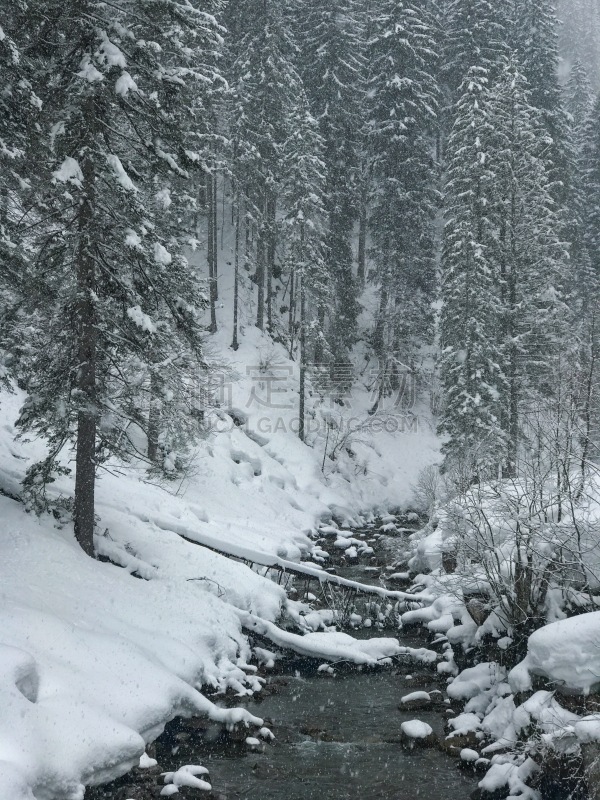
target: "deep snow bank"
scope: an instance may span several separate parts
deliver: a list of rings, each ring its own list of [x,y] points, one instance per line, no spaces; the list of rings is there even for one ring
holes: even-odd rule
[[[562,685],[566,691],[572,690],[587,694],[600,685],[600,612],[591,612],[552,623],[541,628],[533,633],[529,638],[526,658],[510,672],[509,680],[514,691],[529,691],[532,686],[532,676],[543,676],[549,683]]]
[[[51,515],[37,519],[19,503],[0,495],[3,530],[0,546],[0,798],[23,800],[81,799],[84,784],[109,780],[137,763],[147,741],[157,736],[167,720],[178,714],[205,714],[227,725],[249,717],[242,711],[220,709],[200,693],[202,686],[245,692],[260,688],[257,680],[246,667],[251,655],[239,618],[249,614],[273,624],[282,609],[284,591],[248,568],[192,542],[212,542],[226,549],[243,547],[291,560],[314,552],[310,534],[323,519],[355,520],[363,504],[383,508],[391,499],[386,475],[376,481],[379,491],[369,494],[372,478],[358,491],[361,478],[345,468],[327,476],[321,471],[319,450],[302,445],[293,434],[274,433],[258,439],[249,429],[238,428],[224,411],[225,426],[198,445],[189,474],[183,482],[158,486],[149,481],[142,465],[113,464],[99,476],[97,496],[98,530],[97,547],[113,564],[93,562],[74,543],[70,524],[61,529]],[[44,456],[44,442],[15,441],[13,424],[24,396],[18,392],[1,397],[4,425],[0,431],[0,490],[18,496],[27,466]],[[72,477],[62,476],[49,488],[52,496],[72,496]],[[393,475],[392,442],[378,464],[383,471]]]
[[[137,580],[116,566],[91,561],[79,549],[65,531],[54,531],[49,517],[41,520],[24,513],[21,505],[0,496],[3,533],[0,542],[0,709],[0,797],[15,800],[31,796],[31,789],[37,798],[82,798],[83,784],[107,780],[137,763],[147,741],[159,733],[165,722],[177,714],[205,714],[228,725],[241,720],[259,723],[245,711],[220,709],[199,692],[201,685],[242,690],[255,680],[243,670],[250,655],[232,600],[251,608],[257,594],[262,595],[262,612],[279,608],[282,590],[238,564],[227,563],[235,594],[216,597],[207,581],[188,581],[174,568],[151,581]],[[189,557],[197,547],[187,544]]]
[[[240,612],[273,624],[285,599],[280,588],[248,569],[200,546],[203,542],[229,552],[245,548],[292,561],[313,556],[320,563],[323,557],[309,536],[322,522],[360,523],[362,513],[411,505],[412,487],[420,469],[439,459],[439,444],[427,410],[411,409],[407,427],[394,411],[372,418],[372,371],[359,353],[361,377],[341,406],[310,382],[307,400],[308,445],[297,440],[298,367],[284,349],[254,327],[254,285],[242,274],[240,290],[240,347],[235,353],[230,349],[232,277],[226,248],[220,252],[219,332],[211,338],[211,349],[223,366],[223,381],[205,438],[193,450],[186,477],[158,486],[148,478],[144,464],[111,463],[100,473],[97,486],[98,552],[120,566],[96,563],[85,557],[72,540],[71,527],[56,529],[52,516],[37,520],[18,504],[0,495],[0,514],[3,520],[0,553],[0,798],[8,800],[67,798],[82,798],[83,783],[106,780],[131,766],[168,719],[179,713],[206,713],[226,723],[236,720],[236,712],[219,710],[199,693],[202,685],[243,692],[257,688],[257,682],[245,668],[250,652],[240,624]],[[14,423],[24,396],[19,392],[1,393],[0,492],[18,497],[27,467],[45,456],[44,441],[16,441]],[[382,639],[376,653],[348,638],[343,641],[351,656],[368,662],[399,646]],[[339,642],[319,636],[302,644],[313,654],[340,656]],[[60,476],[49,488],[50,497],[73,497],[72,476]],[[64,452],[64,466],[72,466],[70,452]]]

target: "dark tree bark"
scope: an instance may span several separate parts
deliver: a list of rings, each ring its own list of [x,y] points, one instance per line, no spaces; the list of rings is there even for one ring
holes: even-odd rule
[[[299,403],[299,419],[298,434],[301,441],[305,442],[305,406],[306,384],[307,357],[306,338],[306,298],[304,272],[299,275],[300,311],[300,358]],[[300,263],[304,263],[304,229],[302,226],[301,231],[301,242]]]
[[[157,462],[160,425],[160,406],[157,399],[158,393],[158,381],[153,371],[150,380],[150,401],[148,417],[148,424],[147,437],[148,441],[147,450],[147,455],[150,462],[154,463]]]
[[[583,431],[581,435],[581,460],[580,469],[581,473],[580,486],[575,496],[578,501],[582,496],[585,483],[585,479],[589,466],[588,462],[591,445],[592,420],[592,403],[594,392],[597,355],[596,332],[596,312],[594,308],[591,312],[590,341],[590,354],[584,388],[584,398],[582,411],[583,423]]]
[[[217,174],[216,170],[212,177],[212,198],[211,207],[212,213],[211,218],[213,229],[212,233],[213,245],[213,273],[214,295],[215,305],[219,298],[218,283],[218,208],[217,185]],[[216,327],[216,318],[215,320],[215,329]]]
[[[357,266],[357,277],[358,283],[361,288],[365,286],[366,280],[366,242],[368,223],[368,189],[366,185],[362,189],[360,201],[358,241]]]
[[[235,234],[234,257],[234,286],[233,309],[233,334],[231,347],[235,352],[239,348],[238,335],[238,317],[239,295],[239,261],[240,239],[240,216],[239,197],[234,200],[235,206]]]
[[[207,219],[207,257],[209,272],[209,287],[210,315],[211,319],[209,331],[214,334],[217,330],[216,305],[218,297],[217,278],[217,255],[216,196],[215,191],[216,181],[214,175],[207,173],[206,178],[206,197]]]
[[[300,369],[299,392],[299,419],[298,434],[301,441],[305,442],[305,403],[306,381],[306,341],[305,320],[306,304],[305,295],[304,280],[300,276]]]
[[[76,259],[77,283],[76,326],[78,361],[75,377],[75,386],[81,406],[78,413],[77,428],[74,522],[75,536],[83,550],[90,556],[94,557],[95,495],[97,405],[96,390],[96,358],[97,338],[96,317],[93,297],[95,289],[95,264],[92,248],[91,228],[93,221],[95,198],[95,172],[92,154],[88,151],[82,160],[83,194],[78,221],[79,242]],[[87,120],[91,125],[95,113],[93,100],[87,102]]]
[[[314,362],[317,366],[322,365],[324,358],[323,338],[320,336],[316,339],[314,353]],[[318,321],[319,331],[323,331],[325,326],[325,308],[320,304],[318,310]]]
[[[264,330],[265,308],[265,267],[266,233],[263,225],[259,231],[257,236],[256,267],[256,280],[258,288],[256,326],[262,331]]]
[[[386,320],[388,310],[389,294],[386,284],[384,283],[381,288],[380,293],[380,300],[378,313],[373,338],[373,348],[379,359],[384,360],[386,355],[384,346],[385,342]]]
[[[509,399],[508,456],[507,461],[508,477],[516,476],[517,466],[519,435],[519,387],[518,348],[516,342],[517,286],[518,277],[517,273],[518,255],[515,234],[517,220],[516,199],[513,192],[511,203],[511,266],[508,278],[508,292],[509,314],[508,341],[510,341],[508,378],[509,382]]]
[[[293,357],[295,342],[295,309],[296,297],[295,286],[296,278],[294,269],[292,269],[290,276],[290,295],[288,321],[289,343],[289,354],[291,360]]]
[[[267,240],[266,263],[266,282],[267,286],[266,291],[267,296],[266,299],[267,331],[272,332],[273,328],[273,276],[275,265],[276,243],[276,200],[272,193],[269,197],[267,205],[267,229],[268,233]]]

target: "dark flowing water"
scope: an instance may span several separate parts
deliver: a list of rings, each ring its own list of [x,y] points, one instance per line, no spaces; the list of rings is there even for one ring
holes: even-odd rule
[[[238,702],[266,721],[276,739],[253,750],[243,742],[231,742],[200,720],[176,722],[156,744],[156,755],[161,771],[174,770],[185,764],[200,764],[209,768],[214,800],[410,800],[421,797],[431,800],[466,800],[476,786],[477,778],[458,769],[457,761],[436,749],[405,749],[401,743],[401,722],[417,718],[431,725],[436,733],[443,734],[444,710],[399,711],[400,698],[411,691],[435,689],[434,676],[417,665],[400,669],[372,672],[355,669],[331,677],[293,664],[284,674],[270,676],[262,696]],[[91,791],[90,800],[147,800],[161,792],[155,777],[136,771],[115,784]],[[364,562],[338,565],[338,573],[363,582],[378,583],[378,571]],[[377,562],[391,564],[403,548],[403,542],[386,538],[377,541]],[[355,635],[397,635],[394,631],[361,630]],[[424,641],[400,635],[404,644],[421,647]],[[202,792],[183,790],[177,797],[202,796]],[[356,533],[369,541],[371,531]]]
[[[421,797],[431,800],[466,800],[476,786],[475,778],[458,770],[456,761],[435,749],[404,749],[400,742],[400,726],[403,721],[417,717],[442,733],[442,715],[434,711],[400,712],[397,704],[402,695],[419,688],[432,689],[422,678],[417,681],[387,671],[378,673],[355,672],[333,678],[321,676],[284,676],[272,679],[281,690],[249,705],[254,713],[268,720],[277,739],[257,752],[249,751],[244,743],[235,748],[218,746],[205,737],[192,738],[183,742],[174,755],[159,747],[157,754],[164,769],[173,769],[185,763],[203,764],[209,769],[216,797],[231,800],[343,800],[365,799],[408,800]]]

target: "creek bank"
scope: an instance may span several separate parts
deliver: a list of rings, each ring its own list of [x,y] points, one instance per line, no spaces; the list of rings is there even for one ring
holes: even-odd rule
[[[446,690],[456,714],[447,724],[453,730],[442,742],[448,753],[465,760],[484,774],[473,797],[477,800],[501,800],[507,797],[525,800],[598,800],[600,796],[600,696],[598,692],[600,657],[597,644],[600,627],[600,613],[591,611],[541,627],[529,637],[527,656],[519,662],[509,640],[498,635],[477,637],[489,616],[478,622],[468,608],[468,603],[441,592],[434,602],[425,602],[421,608],[407,608],[402,615],[402,621],[429,638],[428,647],[440,649],[445,658],[436,668],[443,671]],[[433,580],[443,587],[446,576],[423,575],[415,580],[431,594]],[[410,592],[419,591],[416,583]]]
[[[115,785],[94,789],[87,800],[157,800],[161,788],[160,773],[178,768],[185,764],[202,764],[210,771],[213,793],[180,793],[179,797],[205,797],[217,800],[258,797],[262,800],[312,800],[318,796],[330,800],[349,800],[357,797],[394,799],[405,794],[403,786],[410,787],[410,796],[426,795],[433,800],[464,800],[477,785],[473,775],[457,769],[457,762],[435,748],[403,747],[401,725],[413,719],[412,713],[398,712],[398,698],[415,688],[415,679],[401,669],[373,671],[349,668],[333,677],[321,674],[315,669],[301,673],[297,664],[267,677],[264,692],[243,702],[254,714],[263,717],[277,738],[271,743],[265,742],[255,749],[199,719],[175,720],[154,744],[153,753],[160,763],[153,775],[135,770]],[[419,715],[438,737],[443,735],[443,721],[438,711],[428,710]],[[429,682],[417,684],[416,688],[435,692],[430,675]]]
[[[531,687],[515,687],[508,684],[508,671],[516,659],[510,639],[488,634],[475,644],[475,634],[490,618],[489,599],[472,589],[462,600],[454,598],[443,583],[453,579],[447,576],[414,575],[410,544],[393,539],[383,539],[397,556],[390,567],[379,563],[379,583],[430,596],[422,604],[404,603],[398,609],[403,628],[414,640],[439,653],[437,682],[448,694],[449,707],[438,706],[439,711],[446,714],[445,735],[400,736],[397,741],[410,748],[422,746],[437,747],[460,762],[461,766],[482,776],[473,795],[474,800],[500,800],[509,796],[532,800],[600,800],[600,736],[591,735],[591,726],[596,726],[600,735],[600,696],[594,694],[596,686],[584,686],[593,692],[586,696],[581,690],[581,680],[600,682],[600,660],[596,632],[600,625],[592,626],[583,619],[576,618],[575,629],[587,624],[590,653],[576,667],[576,685],[569,686],[563,675],[573,673],[573,653],[583,657],[580,630],[573,643],[566,634],[572,623],[561,623],[566,630],[545,641],[552,629],[539,629],[532,637],[540,639],[540,647],[528,656],[532,673]],[[400,700],[400,709],[419,715],[435,706],[424,692],[413,692]],[[438,580],[441,586],[438,598],[431,602],[432,580]],[[575,737],[573,726],[588,723],[589,732]],[[553,641],[563,642],[557,657],[549,658]],[[545,676],[541,674],[551,663],[555,672]],[[380,556],[380,539],[374,546],[376,555]]]
[[[325,671],[321,660],[286,652],[284,657],[263,648],[264,641],[256,639],[254,651],[260,666],[254,676],[264,682],[261,691],[250,698],[228,695],[213,698],[224,707],[240,704],[253,709],[277,736],[272,744],[256,739],[252,731],[237,729],[229,732],[202,719],[175,719],[146,752],[158,760],[157,766],[135,770],[112,784],[88,790],[88,800],[155,800],[165,788],[160,773],[177,770],[184,764],[202,764],[212,772],[213,791],[203,796],[222,799],[261,795],[261,799],[309,800],[319,795],[341,800],[354,796],[396,798],[398,789],[405,780],[435,800],[462,800],[475,786],[473,775],[456,769],[457,763],[437,745],[444,737],[444,723],[450,709],[443,701],[439,683],[446,680],[432,669],[434,662],[395,664],[386,668],[364,669],[342,662]],[[380,554],[406,550],[406,532],[368,530],[358,533],[374,540],[374,553],[364,552],[361,560],[337,556],[335,570],[354,570],[376,582],[389,562]],[[432,734],[425,747],[412,746],[402,731],[402,723],[414,721],[415,709],[398,709],[400,698],[416,691],[428,694],[430,706],[419,710],[419,723],[430,727]],[[181,786],[178,797],[198,796],[198,791]],[[421,650],[423,636],[403,642]],[[365,639],[373,632],[359,626],[355,633]]]

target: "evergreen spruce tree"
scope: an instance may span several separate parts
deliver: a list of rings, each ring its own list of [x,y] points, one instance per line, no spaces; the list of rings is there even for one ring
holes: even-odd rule
[[[595,101],[586,120],[574,129],[574,140],[578,146],[572,185],[570,210],[576,236],[572,237],[571,257],[573,262],[570,274],[572,280],[571,299],[573,324],[571,338],[578,346],[576,366],[573,371],[574,392],[580,417],[581,471],[582,478],[589,473],[589,463],[598,445],[597,421],[600,410],[597,393],[598,371],[600,364],[600,319],[598,315],[600,304],[600,258],[598,254],[600,239],[600,101]],[[570,110],[574,120],[579,120],[581,115],[573,105],[571,100]],[[576,93],[584,101],[578,106],[585,105],[586,91]],[[573,81],[569,80],[569,87],[573,98]],[[577,75],[580,70],[573,68],[571,78]]]
[[[282,198],[286,211],[284,222],[289,295],[289,346],[291,356],[298,348],[300,369],[299,436],[303,441],[305,437],[305,402],[307,375],[310,362],[309,352],[314,351],[315,342],[325,337],[320,323],[331,300],[324,241],[324,227],[326,219],[323,197],[325,182],[325,165],[322,159],[323,145],[316,120],[310,114],[305,96],[300,94],[290,121],[290,135],[284,146],[285,173],[282,188]]]
[[[318,0],[300,0],[294,11],[298,41],[302,50],[300,70],[313,115],[318,119],[324,143],[324,160],[327,168],[324,198],[328,220],[326,232],[326,255],[329,273],[335,290],[333,304],[330,312],[328,340],[331,351],[332,369],[340,368],[340,374],[345,372],[350,348],[355,341],[359,308],[353,262],[352,237],[359,201],[358,176],[359,162],[358,145],[363,124],[361,116],[361,77],[364,73],[362,59],[362,23],[354,0],[337,0],[324,4]],[[315,361],[322,362],[325,355],[320,345],[315,351]]]
[[[521,444],[528,435],[527,422],[532,403],[553,396],[561,343],[565,341],[567,316],[564,295],[567,249],[559,236],[560,228],[551,192],[552,182],[546,166],[542,114],[530,104],[527,80],[511,62],[493,86],[485,86],[475,70],[465,84],[449,146],[449,167],[447,191],[447,221],[443,259],[444,310],[442,316],[443,372],[447,401],[441,428],[452,437],[446,448],[451,461],[468,453],[481,469],[515,476]]]
[[[165,4],[132,3],[117,7],[92,0],[41,0],[30,9],[27,29],[34,45],[28,52],[43,92],[38,124],[28,137],[28,163],[36,165],[41,197],[23,224],[33,224],[35,255],[27,276],[31,370],[26,382],[29,394],[19,424],[49,438],[49,458],[29,471],[27,482],[34,491],[59,465],[59,454],[69,442],[75,440],[75,534],[86,552],[93,555],[94,491],[97,466],[113,452],[126,456],[139,451],[139,430],[145,432],[149,450],[170,474],[176,469],[181,441],[195,427],[198,365],[203,363],[200,309],[205,305],[201,281],[182,254],[187,241],[184,220],[192,215],[191,171],[204,160],[201,143],[195,140],[195,119],[200,127],[198,90],[209,91],[218,77],[209,65],[220,38],[209,6],[175,1]]]
[[[24,23],[28,5],[22,1],[5,10],[0,29],[0,71],[3,77],[3,86],[0,95],[0,337],[2,352],[0,359],[0,385],[10,390],[9,376],[11,367],[24,345],[16,331],[16,318],[25,286],[24,279],[31,255],[27,248],[19,246],[20,239],[18,222],[31,200],[32,182],[28,180],[28,167],[25,157],[27,149],[28,132],[34,128],[41,101],[35,92],[30,61],[24,54],[29,42]]]
[[[416,4],[384,0],[379,3],[369,50],[371,73],[368,85],[370,144],[372,156],[373,193],[370,226],[374,242],[375,273],[380,293],[379,313],[375,333],[375,349],[382,365],[389,362],[392,374],[400,364],[409,365],[415,346],[426,341],[432,332],[432,303],[436,292],[434,223],[438,202],[436,187],[437,173],[432,157],[438,95],[434,75],[436,56],[432,22],[425,9]],[[391,372],[383,367],[383,375]]]
[[[593,106],[593,94],[587,74],[581,62],[576,60],[571,70],[568,82],[564,88],[564,96],[565,106],[570,115],[569,126],[571,146],[569,152],[571,157],[570,170],[569,193],[566,204],[565,215],[568,223],[567,236],[570,245],[569,294],[574,297],[581,292],[587,293],[587,275],[590,263],[589,254],[585,243],[586,233],[586,199],[588,192],[586,171],[588,131],[588,124]]]
[[[569,194],[570,167],[571,159],[567,119],[563,109],[558,77],[559,54],[558,49],[558,24],[552,0],[514,0],[514,32],[512,38],[520,67],[529,85],[531,95],[530,104],[542,115],[543,129],[547,136],[547,152],[548,170],[554,184],[553,195],[559,206],[564,207]]]
[[[500,351],[505,390],[503,394],[503,423],[508,445],[504,470],[509,475],[516,475],[520,443],[526,429],[522,416],[540,396],[550,397],[554,391],[560,352],[566,339],[567,310],[564,299],[568,259],[567,246],[559,237],[560,225],[551,192],[552,182],[545,161],[543,142],[544,117],[531,103],[528,83],[516,64],[511,63],[491,90],[489,101],[489,118],[494,130],[493,150],[488,157],[495,166],[495,187],[492,213],[497,215],[498,236],[494,236],[496,272],[501,304]]]
[[[600,277],[600,126],[600,100],[596,100],[585,126],[582,161],[583,183],[585,187],[583,224],[586,248],[588,252],[594,272]]]
[[[439,430],[450,438],[444,446],[448,466],[459,466],[467,470],[467,479],[497,469],[505,444],[501,425],[503,396],[505,392],[499,337],[502,309],[499,301],[493,252],[495,228],[489,212],[494,206],[495,175],[493,163],[490,158],[495,132],[489,116],[489,90],[485,68],[471,68],[462,85],[462,93],[454,111],[455,122],[446,147],[448,168],[445,190],[445,226],[442,261],[441,369],[445,402]]]
[[[578,61],[583,65],[595,90],[600,87],[600,7],[595,0],[560,0],[557,4],[557,15],[560,22],[559,31],[559,46],[561,58],[564,64],[573,65]]]
[[[246,208],[246,226],[256,234],[255,254],[256,268],[255,279],[258,287],[257,326],[272,331],[273,299],[273,278],[278,231],[277,217],[278,195],[283,175],[282,149],[289,135],[289,123],[294,103],[302,92],[301,81],[294,66],[295,46],[287,27],[282,5],[274,0],[266,0],[257,7],[252,3],[235,3],[228,12],[240,14],[246,23],[241,29],[244,33],[236,45],[237,55],[231,66],[232,94],[229,113],[231,122],[230,133],[235,159],[235,183]]]
[[[486,70],[488,82],[493,82],[500,73],[511,51],[510,39],[512,16],[513,0],[497,3],[490,0],[451,0],[443,8],[444,46],[441,73],[446,95],[446,105],[449,109],[457,102],[462,90],[464,80],[472,67],[478,67]],[[452,117],[449,122],[452,126]]]
[[[576,59],[572,65],[564,92],[565,107],[572,119],[571,129],[575,137],[576,149],[581,150],[584,128],[593,106],[594,94],[587,71],[580,60]]]

